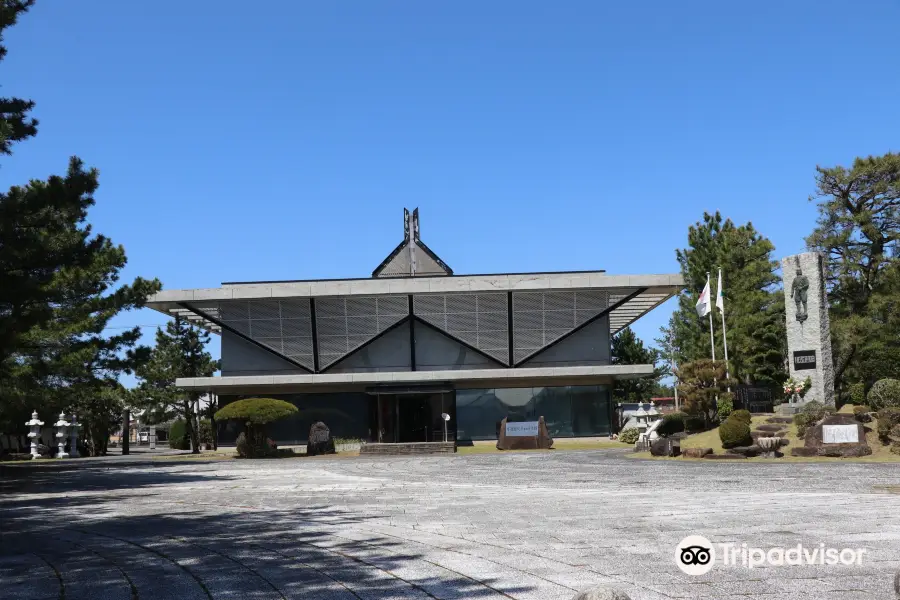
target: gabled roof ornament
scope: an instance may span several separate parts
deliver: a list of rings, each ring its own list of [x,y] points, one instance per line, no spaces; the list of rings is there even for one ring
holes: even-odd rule
[[[420,239],[419,216],[418,207],[411,212],[404,207],[404,239],[373,272],[372,277],[396,277],[437,276],[452,275],[453,271]]]

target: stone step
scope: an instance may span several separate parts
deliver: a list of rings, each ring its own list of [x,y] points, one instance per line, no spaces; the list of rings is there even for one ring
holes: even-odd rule
[[[360,455],[414,455],[437,454],[451,454],[457,451],[455,442],[418,442],[416,443],[373,443],[363,444],[360,448]]]

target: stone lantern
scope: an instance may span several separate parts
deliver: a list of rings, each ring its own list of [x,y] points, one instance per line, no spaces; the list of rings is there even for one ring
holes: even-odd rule
[[[59,419],[54,425],[57,429],[56,435],[58,446],[57,458],[66,458],[70,455],[65,451],[66,447],[66,443],[68,436],[66,430],[70,427],[70,423],[66,421],[64,412],[60,412]]]
[[[650,408],[647,412],[648,418],[648,423],[651,423],[661,418],[661,414],[659,410],[655,406],[653,402],[650,403]]]
[[[636,422],[636,427],[642,432],[647,430],[649,419],[648,412],[644,409],[642,404],[639,404],[639,407],[637,411],[633,413],[633,417],[635,418]]]
[[[30,448],[32,459],[36,459],[40,458],[40,454],[38,450],[38,440],[41,434],[40,429],[44,424],[44,422],[39,420],[37,411],[33,411],[31,420],[25,423],[31,429],[27,437],[31,439]]]
[[[77,449],[78,429],[82,426],[77,423],[77,417],[73,412],[72,416],[72,420],[70,425],[71,429],[70,434],[70,445],[69,456],[73,458],[80,457]]]

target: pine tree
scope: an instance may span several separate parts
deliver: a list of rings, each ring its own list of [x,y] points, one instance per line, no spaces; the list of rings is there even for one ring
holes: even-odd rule
[[[679,305],[669,322],[677,363],[682,364],[711,357],[708,318],[699,318],[695,309],[696,299],[706,283],[708,272],[711,277],[711,292],[715,294],[718,269],[722,267],[724,282],[724,299],[731,375],[742,383],[775,387],[784,380],[786,348],[783,295],[779,288],[778,263],[772,259],[774,245],[755,230],[751,223],[737,227],[731,220],[725,220],[718,212],[713,215],[705,213],[702,220],[688,229],[688,248],[677,250],[676,254],[688,292],[679,296]],[[713,316],[717,359],[725,358],[720,314],[715,307]]]
[[[900,248],[900,154],[889,153],[881,156],[856,159],[850,169],[840,166],[828,168],[817,167],[816,192],[809,200],[819,200],[817,226],[807,240],[808,247],[826,255],[826,282],[829,300],[836,389],[847,388],[847,382],[863,382],[868,386],[883,377],[900,377]]]
[[[129,285],[119,285],[119,274],[127,262],[124,249],[102,235],[94,234],[86,219],[98,184],[98,171],[85,168],[80,160],[72,157],[66,176],[50,176],[46,181],[34,180],[0,195],[0,429],[10,432],[20,431],[31,410],[38,409],[46,417],[53,417],[62,409],[79,411],[79,419],[99,436],[116,415],[110,402],[97,403],[98,397],[112,398],[122,393],[117,377],[134,369],[149,351],[136,347],[140,334],[138,327],[112,336],[104,335],[110,319],[122,311],[140,307],[161,287],[157,280],[136,279]],[[36,122],[26,115],[34,103],[14,98],[0,100],[4,137],[0,152],[10,153],[10,144],[36,134]],[[31,1],[4,1],[0,7],[0,32],[32,5]],[[98,439],[93,447],[97,453],[105,450],[105,439]],[[0,58],[7,50],[0,46]]]
[[[157,329],[156,342],[149,359],[138,370],[138,376],[142,381],[134,396],[142,398],[141,407],[149,410],[156,414],[177,415],[185,421],[186,427],[185,434],[189,441],[193,453],[199,453],[200,444],[197,417],[193,408],[201,395],[197,392],[187,392],[175,387],[176,379],[187,377],[210,377],[218,370],[218,364],[204,348],[210,339],[209,333],[190,324],[178,317],[167,324],[165,330]]]
[[[618,402],[648,402],[653,396],[658,387],[660,379],[669,373],[668,363],[661,360],[660,352],[653,348],[646,348],[630,327],[626,327],[614,336],[611,343],[611,349],[612,365],[627,365],[650,364],[654,365],[654,373],[652,377],[616,381],[613,390],[613,398]]]

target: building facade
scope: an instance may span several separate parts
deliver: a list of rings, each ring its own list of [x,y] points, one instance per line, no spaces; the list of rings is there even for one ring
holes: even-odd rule
[[[679,275],[609,275],[602,271],[480,275],[456,275],[420,238],[418,211],[404,211],[404,238],[367,279],[223,283],[220,288],[162,291],[151,299],[149,306],[166,314],[188,320],[221,336],[221,376],[177,380],[178,387],[218,394],[220,406],[243,397],[262,396],[289,400],[300,409],[294,417],[275,424],[270,433],[278,444],[304,443],[311,423],[325,421],[334,436],[386,442],[437,441],[443,439],[442,413],[450,414],[449,434],[459,440],[495,439],[501,419],[528,420],[543,416],[553,437],[609,435],[613,416],[610,388],[616,379],[652,375],[653,365],[611,365],[610,337],[678,292],[683,285]],[[239,430],[231,422],[220,429],[221,443],[233,443]]]

